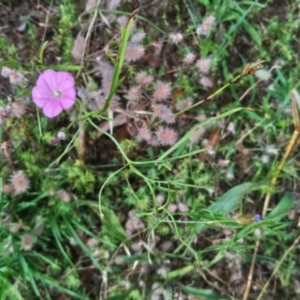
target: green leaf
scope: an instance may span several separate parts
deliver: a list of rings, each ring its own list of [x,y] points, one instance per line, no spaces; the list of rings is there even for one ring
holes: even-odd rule
[[[261,39],[259,34],[255,28],[248,23],[244,23],[243,26],[245,30],[258,45],[261,46]]]
[[[120,223],[118,218],[113,211],[106,207],[102,206],[101,209],[103,216],[103,222],[106,227],[110,230],[110,235],[111,233],[114,237],[123,242],[128,242],[130,239],[126,232]]]
[[[276,218],[277,219],[278,217],[278,220],[282,218],[282,216],[286,215],[289,210],[294,207],[294,197],[291,192],[286,192],[283,197],[278,204],[271,212],[266,218],[272,218],[272,219]]]
[[[129,38],[130,36],[131,28],[134,21],[135,11],[130,17],[127,23],[123,29],[122,28],[121,37],[121,41],[119,47],[119,55],[118,60],[115,66],[115,68],[112,79],[112,82],[109,94],[106,100],[104,107],[101,111],[105,111],[107,110],[109,106],[113,96],[121,83],[120,77],[122,68],[125,60],[125,55]]]
[[[219,198],[212,204],[207,208],[208,211],[213,214],[225,215],[233,211],[239,206],[243,199],[246,193],[247,193],[255,189],[257,189],[261,187],[261,185],[256,183],[252,183],[248,182],[249,183],[244,183],[239,185],[232,188],[224,194]],[[202,223],[200,223],[195,225],[195,232],[198,234],[204,230],[206,229],[206,225]]]
[[[191,295],[198,297],[200,297],[201,300],[228,300],[231,298],[221,296],[217,294],[212,290],[206,289],[201,289],[195,288],[188,286],[182,285],[181,283],[177,283],[178,286],[185,292]]]
[[[48,41],[45,41],[41,46],[40,50],[39,51],[39,60],[40,64],[44,64],[43,63],[44,52],[48,44]]]
[[[190,265],[187,266],[173,271],[167,273],[163,276],[164,278],[169,280],[174,278],[181,277],[192,271],[195,267],[196,266]]]
[[[259,187],[256,183],[252,183],[248,182],[249,183],[244,183],[234,187],[228,191],[224,194],[212,204],[208,207],[209,211],[215,214],[219,214],[224,215],[235,210],[240,204],[245,194]]]

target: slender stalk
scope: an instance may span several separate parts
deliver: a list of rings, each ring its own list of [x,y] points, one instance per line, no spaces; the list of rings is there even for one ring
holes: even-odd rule
[[[291,91],[292,107],[293,117],[294,121],[295,129],[291,138],[286,148],[283,156],[278,166],[275,174],[271,180],[271,187],[275,186],[278,178],[283,167],[294,148],[297,142],[300,132],[300,125],[299,118],[298,109],[295,96]],[[252,282],[254,271],[255,263],[259,246],[261,245],[259,239],[256,243],[255,249],[252,257],[251,266],[248,275],[247,283],[245,291],[243,296],[243,300],[247,300],[250,290]],[[266,217],[267,210],[269,206],[271,195],[272,194],[268,193],[265,198],[262,214],[262,218]],[[260,299],[265,288],[272,276],[271,276],[268,281],[261,293],[259,297]]]

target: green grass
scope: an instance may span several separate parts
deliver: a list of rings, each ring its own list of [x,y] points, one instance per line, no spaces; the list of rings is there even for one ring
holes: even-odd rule
[[[76,1],[66,0],[59,5],[45,2],[46,10],[39,14],[35,7],[28,5],[27,11],[36,13],[37,18],[26,19],[27,26],[23,34],[5,31],[0,40],[0,66],[19,70],[28,80],[27,85],[13,86],[14,98],[11,103],[6,92],[0,90],[1,106],[20,101],[27,103],[23,117],[10,116],[2,122],[0,129],[2,142],[11,142],[13,150],[2,144],[0,210],[0,299],[189,299],[243,299],[249,271],[256,244],[260,240],[249,299],[258,299],[264,295],[278,299],[297,299],[296,283],[300,281],[297,244],[299,157],[296,148],[283,168],[275,188],[270,183],[294,129],[289,92],[294,88],[299,90],[299,53],[297,5],[284,0],[284,9],[279,11],[274,0],[263,4],[258,1],[170,1],[138,2],[134,4],[123,0],[120,6],[110,9],[102,3],[88,13]],[[85,87],[90,93],[103,88],[103,60],[113,67],[111,87],[103,106],[90,109],[90,103],[78,96],[75,107],[53,119],[47,119],[31,100],[31,91],[40,73],[47,69],[69,71],[75,76],[76,87]],[[177,122],[169,125],[153,115],[153,108],[157,103],[151,102],[154,85],[144,86],[139,103],[128,99],[128,90],[136,84],[135,77],[141,70],[151,74],[154,78],[170,84],[172,92],[165,104],[171,107]],[[144,126],[153,132],[160,126],[169,126],[177,132],[178,140],[169,146],[158,146],[137,139],[137,129]],[[212,87],[201,86],[196,62],[188,67],[181,62],[187,52],[194,52],[198,58],[212,57],[212,67],[207,75],[213,83]],[[126,60],[126,50],[135,27],[146,34],[143,44],[146,50],[142,58],[133,63]],[[30,180],[30,188],[20,196],[7,191],[13,171],[22,170]],[[240,76],[245,65],[264,59],[264,70],[272,69],[270,80],[258,82],[256,75]],[[72,46],[79,32],[87,39],[84,60],[76,61],[72,56]],[[211,13],[216,19],[209,36],[197,36],[197,26]],[[272,193],[268,215],[258,222],[253,221],[254,214],[261,214],[265,195]],[[12,10],[6,22],[17,25],[13,10],[18,8],[17,2],[11,6],[4,2],[5,9]],[[195,103],[176,111],[176,104],[187,97],[193,97]],[[185,38],[176,45],[169,38],[170,32],[181,32]],[[24,250],[24,234],[30,234],[35,241],[31,249]],[[55,145],[50,144],[60,130],[66,133],[66,139]],[[127,117],[123,125],[114,126],[122,113]],[[118,25],[117,17],[129,17],[123,26]],[[111,109],[117,95],[121,108]],[[203,132],[201,137],[191,142],[197,132]],[[19,35],[28,38],[24,42]]]

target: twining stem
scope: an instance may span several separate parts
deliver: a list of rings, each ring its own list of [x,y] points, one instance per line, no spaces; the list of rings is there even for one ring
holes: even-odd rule
[[[192,105],[174,114],[174,116],[177,116],[187,111],[192,109],[201,104],[205,101],[213,99],[216,96],[220,94],[227,88],[231,85],[238,81],[240,78],[246,75],[252,75],[258,70],[262,68],[263,68],[263,62],[265,61],[259,60],[256,62],[247,64],[244,68],[242,72],[233,79],[223,86],[221,87],[216,91],[205,99],[203,99]],[[162,120],[154,124],[154,126],[156,126],[163,122]]]

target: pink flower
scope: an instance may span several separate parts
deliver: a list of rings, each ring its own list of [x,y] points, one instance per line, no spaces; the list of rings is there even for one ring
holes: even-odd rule
[[[56,72],[52,70],[46,70],[40,74],[36,84],[32,91],[32,98],[34,102],[38,107],[43,108],[43,112],[48,118],[53,118],[60,114],[64,110],[71,108],[74,104],[76,99],[76,91],[74,85],[74,80],[73,75],[67,72],[61,71]]]

